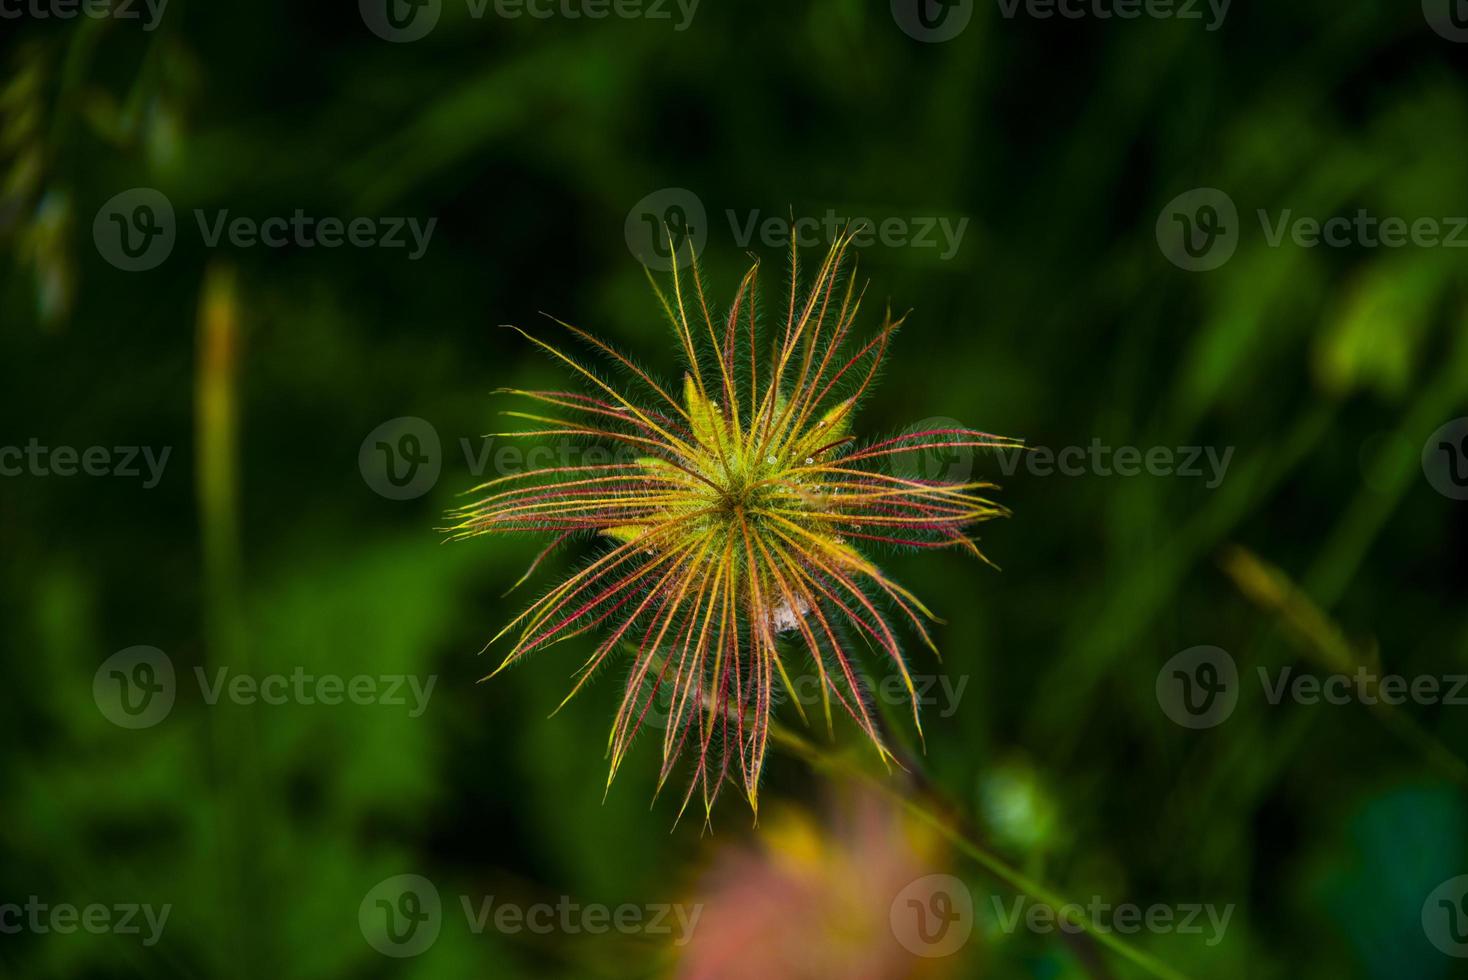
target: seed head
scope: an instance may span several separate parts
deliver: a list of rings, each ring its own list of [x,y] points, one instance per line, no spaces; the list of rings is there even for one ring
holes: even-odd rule
[[[880,330],[862,342],[851,337],[862,299],[852,276],[842,274],[851,236],[836,241],[808,286],[801,289],[797,255],[791,250],[787,312],[773,344],[763,339],[757,318],[759,263],[745,275],[727,313],[714,314],[695,264],[673,272],[671,299],[653,283],[687,367],[680,386],[671,391],[623,354],[578,327],[560,324],[627,376],[616,386],[555,346],[520,332],[582,378],[586,391],[512,391],[557,413],[505,412],[534,426],[504,437],[589,439],[624,451],[613,463],[558,466],[502,477],[475,488],[489,495],[455,512],[451,537],[540,531],[554,536],[525,577],[555,548],[583,536],[604,541],[595,558],[519,614],[494,640],[516,630],[515,643],[495,673],[536,651],[594,629],[603,633],[562,706],[619,650],[629,651],[630,667],[609,739],[610,783],[661,694],[668,707],[662,734],[661,790],[682,756],[691,756],[693,770],[681,808],[699,793],[707,818],[723,781],[737,779],[755,810],[772,709],[781,692],[793,695],[790,666],[814,669],[829,730],[833,701],[857,723],[886,762],[892,759],[869,709],[854,650],[858,642],[877,651],[905,681],[919,734],[918,697],[887,609],[933,647],[925,622],[933,615],[912,593],[886,576],[864,553],[871,548],[960,548],[982,558],[970,529],[1004,510],[978,494],[991,483],[952,483],[891,471],[894,457],[959,448],[1018,446],[1013,440],[959,428],[918,431],[863,445],[849,432],[854,408],[871,384],[901,320],[886,316]]]

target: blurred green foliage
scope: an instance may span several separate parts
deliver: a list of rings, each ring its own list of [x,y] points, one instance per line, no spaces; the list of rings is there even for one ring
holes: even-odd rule
[[[1255,215],[1464,215],[1468,125],[1464,50],[1430,30],[1416,5],[1237,5],[1216,33],[1195,22],[1008,19],[981,3],[963,35],[942,45],[912,41],[879,2],[702,3],[688,31],[657,21],[473,18],[450,0],[434,33],[410,45],[380,41],[350,6],[268,2],[238,8],[172,0],[156,32],[113,21],[6,21],[0,147],[1,445],[174,447],[157,488],[119,477],[0,477],[0,631],[7,682],[0,690],[0,901],[172,903],[172,920],[157,946],[119,935],[0,935],[4,976],[656,976],[676,967],[676,949],[623,937],[473,934],[457,911],[459,894],[608,903],[688,900],[717,849],[758,832],[727,793],[711,836],[653,795],[656,749],[643,744],[603,803],[605,739],[618,688],[614,675],[548,720],[592,641],[585,637],[483,685],[479,648],[526,600],[500,597],[537,551],[534,542],[440,544],[441,514],[477,481],[460,446],[500,427],[496,386],[555,386],[564,376],[499,323],[543,327],[540,310],[597,331],[670,377],[680,365],[623,230],[629,208],[658,188],[689,187],[708,210],[705,276],[727,298],[748,260],[725,215],[967,216],[958,254],[874,245],[861,253],[872,327],[885,304],[914,311],[857,426],[874,437],[938,416],[1042,446],[1232,447],[1226,480],[1003,474],[995,458],[977,461],[1015,515],[983,530],[998,572],[956,554],[889,556],[890,570],[941,615],[942,666],[916,651],[921,671],[968,679],[959,711],[925,716],[924,780],[1029,872],[1067,895],[1238,906],[1220,945],[1173,933],[1137,941],[1179,972],[1199,977],[1450,977],[1458,964],[1428,945],[1418,915],[1434,886],[1467,870],[1465,786],[1455,772],[1360,706],[1268,705],[1256,690],[1220,728],[1188,732],[1159,711],[1154,681],[1172,654],[1202,643],[1230,650],[1248,680],[1258,668],[1316,670],[1271,611],[1240,593],[1216,559],[1239,544],[1283,571],[1343,634],[1403,675],[1468,673],[1464,507],[1424,481],[1418,455],[1430,432],[1468,410],[1468,312],[1460,251],[1270,246]],[[201,297],[209,267],[237,274],[238,502],[238,566],[210,567],[197,476],[207,457],[198,419]],[[438,218],[425,259],[386,249],[206,249],[191,212]],[[436,675],[430,707],[205,704],[194,670]],[[179,243],[162,268],[132,275],[110,266],[92,245],[92,218],[107,199],[137,185],[163,190],[179,214]],[[430,877],[448,906],[442,936],[419,958],[387,959],[362,940],[357,907],[375,883],[404,872]],[[1197,185],[1225,189],[1240,209],[1239,251],[1217,271],[1188,274],[1165,261],[1153,233],[1160,208]],[[97,711],[92,676],[110,654],[141,643],[166,650],[180,676],[178,705],[161,725],[129,732]],[[358,465],[366,434],[400,415],[428,419],[443,442],[443,473],[429,494],[406,502],[375,494]],[[1050,937],[986,932],[952,966],[958,975],[1071,977],[1095,968],[1091,954]],[[1402,713],[1450,756],[1468,754],[1468,708],[1406,705]],[[802,761],[773,757],[764,793],[816,805],[825,794]],[[983,917],[1004,887],[955,859]],[[580,560],[552,558],[530,589]],[[764,315],[780,313],[772,275]]]

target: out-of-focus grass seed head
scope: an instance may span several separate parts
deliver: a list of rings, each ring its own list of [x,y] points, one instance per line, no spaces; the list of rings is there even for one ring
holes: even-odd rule
[[[661,385],[631,359],[580,328],[560,324],[626,376],[616,386],[557,347],[523,334],[581,377],[585,391],[511,391],[547,409],[505,412],[532,428],[499,436],[585,439],[631,450],[612,463],[558,466],[502,477],[475,488],[489,495],[454,512],[453,538],[531,531],[555,535],[525,576],[553,549],[579,536],[596,536],[608,544],[594,560],[542,596],[494,637],[519,632],[497,672],[537,650],[601,626],[606,634],[580,669],[568,702],[620,646],[631,650],[632,663],[609,739],[609,785],[660,693],[668,708],[659,791],[686,751],[694,768],[681,808],[699,793],[707,818],[723,781],[737,778],[754,809],[777,688],[792,692],[789,664],[808,660],[819,678],[823,713],[829,730],[833,701],[860,725],[885,762],[892,759],[868,707],[852,653],[859,642],[881,652],[906,681],[919,734],[917,697],[886,606],[931,647],[927,607],[863,555],[872,546],[979,549],[969,535],[973,526],[1004,512],[978,493],[993,486],[894,475],[887,464],[895,456],[963,447],[1013,447],[1015,441],[963,428],[919,431],[862,446],[850,433],[853,409],[869,388],[900,322],[888,315],[873,337],[852,338],[862,296],[845,268],[850,235],[833,243],[810,284],[801,288],[798,256],[791,250],[786,314],[775,338],[764,338],[757,317],[759,264],[747,272],[726,312],[710,307],[695,262],[672,274],[671,296],[653,284],[678,340],[687,369],[679,387]]]

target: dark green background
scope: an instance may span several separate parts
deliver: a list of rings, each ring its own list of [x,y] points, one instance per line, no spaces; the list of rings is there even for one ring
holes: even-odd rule
[[[458,443],[501,428],[496,386],[556,386],[565,375],[498,323],[550,329],[540,310],[598,332],[670,377],[681,367],[623,228],[630,208],[661,187],[694,190],[709,214],[704,274],[726,301],[749,259],[724,214],[969,217],[959,254],[875,245],[860,252],[870,330],[886,305],[914,311],[857,426],[876,437],[937,416],[1044,445],[1233,446],[1226,480],[1015,475],[1000,482],[1014,517],[984,528],[984,547],[1004,571],[949,553],[883,559],[941,615],[942,672],[969,682],[957,713],[926,718],[928,776],[986,837],[986,776],[1018,771],[1055,812],[1054,830],[1017,862],[1067,895],[1238,905],[1223,944],[1164,934],[1138,943],[1195,977],[1444,977],[1464,972],[1426,942],[1418,914],[1431,888],[1468,870],[1465,783],[1359,706],[1267,706],[1255,688],[1225,725],[1196,733],[1170,723],[1153,694],[1160,666],[1200,643],[1230,650],[1247,677],[1259,666],[1322,669],[1219,569],[1220,548],[1242,544],[1297,581],[1359,650],[1378,646],[1384,670],[1410,675],[1468,672],[1464,504],[1433,491],[1418,460],[1432,430],[1468,411],[1464,253],[1445,248],[1269,248],[1254,212],[1434,217],[1468,213],[1465,49],[1433,32],[1415,3],[1236,3],[1218,32],[1198,21],[1009,19],[980,1],[964,34],[942,45],[909,39],[882,3],[703,1],[686,32],[667,21],[472,20],[454,0],[428,39],[393,45],[372,36],[352,3],[172,4],[154,33],[128,23],[4,20],[4,141],[0,148],[0,444],[172,446],[163,482],[31,475],[1,478],[0,901],[173,903],[165,939],[150,949],[125,936],[0,935],[4,976],[652,976],[672,966],[656,944],[581,936],[552,942],[449,928],[423,957],[389,961],[363,942],[356,907],[375,882],[406,871],[430,876],[442,892],[648,903],[688,894],[712,854],[757,832],[733,791],[720,803],[711,837],[665,798],[649,811],[657,750],[643,743],[603,804],[604,749],[619,673],[547,721],[593,640],[586,636],[481,686],[483,642],[575,556],[556,559],[524,597],[499,598],[537,549],[532,541],[440,544],[442,515],[473,482]],[[209,275],[237,276],[238,564],[196,487],[200,304]],[[438,676],[423,718],[380,706],[208,707],[190,679],[194,668]],[[204,248],[192,209],[238,214],[437,217],[427,256],[410,263],[401,250]],[[170,718],[141,732],[114,727],[92,701],[92,675],[109,655],[140,643],[166,650],[185,681]],[[125,274],[101,260],[90,233],[98,207],[139,185],[165,192],[179,214],[179,244],[159,269]],[[1153,234],[1166,202],[1199,185],[1226,190],[1241,213],[1239,251],[1218,271],[1191,274],[1167,262]],[[367,433],[400,415],[427,419],[443,439],[443,476],[425,497],[397,502],[373,493],[357,463]],[[1022,934],[974,941],[955,974],[1061,978],[1085,973],[1064,943]],[[772,753],[762,798],[820,802],[826,794],[802,762]],[[1405,713],[1459,757],[1468,751],[1468,707],[1406,706]],[[775,316],[780,252],[757,243]],[[1010,891],[955,859],[976,896]]]

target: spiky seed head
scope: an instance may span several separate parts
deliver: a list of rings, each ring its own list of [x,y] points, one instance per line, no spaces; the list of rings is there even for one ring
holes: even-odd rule
[[[854,651],[859,642],[880,652],[906,683],[916,728],[921,733],[915,687],[886,606],[931,648],[927,607],[866,557],[872,547],[961,548],[981,557],[971,528],[1004,512],[981,494],[991,483],[954,483],[893,473],[890,461],[901,454],[975,447],[1018,447],[1014,440],[958,428],[917,431],[862,446],[850,433],[853,411],[871,384],[901,320],[888,315],[871,338],[852,338],[862,296],[843,268],[852,237],[843,234],[802,290],[797,254],[791,249],[787,308],[782,328],[766,350],[758,319],[758,262],[744,277],[727,311],[716,316],[707,301],[696,263],[673,271],[671,297],[653,284],[687,366],[679,387],[664,386],[622,353],[578,327],[560,325],[627,376],[616,386],[559,348],[520,332],[579,376],[585,391],[513,391],[557,413],[506,411],[532,428],[498,436],[592,440],[625,450],[614,462],[552,467],[500,477],[475,489],[488,495],[454,512],[453,538],[521,532],[554,535],[525,577],[554,549],[581,536],[603,541],[596,558],[536,600],[494,638],[518,632],[498,671],[552,644],[595,629],[603,632],[563,705],[621,648],[630,652],[630,667],[608,742],[609,786],[660,693],[669,709],[662,735],[661,789],[685,753],[694,759],[680,814],[698,793],[707,818],[724,780],[738,780],[757,815],[757,794],[777,692],[793,693],[789,666],[809,664],[818,678],[824,720],[831,727],[833,701],[859,725],[885,762],[892,759],[867,704]]]

